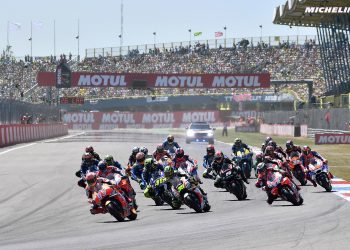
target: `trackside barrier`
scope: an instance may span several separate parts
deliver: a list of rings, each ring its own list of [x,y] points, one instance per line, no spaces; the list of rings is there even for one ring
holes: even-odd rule
[[[64,124],[24,124],[26,125],[20,124],[15,124],[13,125],[0,125],[0,147],[10,146],[15,144],[28,142],[51,138],[61,136],[68,135],[68,126]]]
[[[271,135],[289,136],[296,137],[296,136],[307,137],[307,125],[302,125],[298,126],[282,124],[261,124],[260,127],[260,133]],[[299,130],[299,134],[301,135],[296,135],[296,131]],[[300,131],[299,129],[298,127],[300,127]]]

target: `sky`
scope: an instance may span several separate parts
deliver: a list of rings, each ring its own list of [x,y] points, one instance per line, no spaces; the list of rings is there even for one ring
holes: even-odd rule
[[[155,37],[157,43],[189,41],[190,37],[189,28],[194,32],[202,32],[200,39],[215,39],[214,32],[219,31],[224,32],[223,27],[227,26],[227,38],[260,37],[260,25],[262,25],[263,36],[312,35],[316,34],[315,28],[291,28],[287,26],[276,25],[272,23],[274,8],[286,2],[285,0],[156,0],[124,0],[124,27],[123,46],[132,45],[153,44]],[[7,44],[7,30],[8,22],[21,24],[20,29],[14,29],[9,31],[9,42],[16,57],[22,57],[30,53],[30,45],[31,21],[33,22],[32,47],[33,56],[45,56],[54,54],[54,19],[56,24],[56,55],[70,52],[75,56],[78,52],[78,42],[76,38],[78,31],[78,19],[80,30],[80,55],[84,56],[86,48],[118,47],[120,43],[121,17],[120,10],[121,0],[62,0],[58,1],[46,0],[0,0],[2,12],[0,16],[0,50],[5,49]],[[152,33],[156,31],[156,38]]]

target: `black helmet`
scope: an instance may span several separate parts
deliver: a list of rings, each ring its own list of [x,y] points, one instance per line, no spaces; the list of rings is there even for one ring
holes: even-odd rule
[[[184,150],[181,148],[177,148],[179,149],[176,149],[175,153],[177,158],[182,158],[184,155]]]
[[[272,146],[274,150],[277,148],[277,145],[275,141],[272,140],[268,142],[267,146]]]
[[[132,149],[132,154],[135,155],[139,152],[140,152],[140,148],[136,146]]]
[[[207,146],[206,151],[207,149],[207,154],[210,155],[214,155],[215,153],[215,149],[214,145],[211,144]]]
[[[172,143],[174,142],[174,136],[172,135],[168,135],[167,138],[167,142],[171,144]]]
[[[267,146],[264,153],[266,156],[274,156],[274,148],[271,146]]]
[[[234,145],[236,146],[240,146],[242,144],[242,140],[240,138],[236,138],[234,141]]]
[[[164,152],[164,148],[162,144],[158,144],[156,150],[158,153],[163,153]]]
[[[107,167],[107,165],[105,161],[101,160],[98,164],[98,169],[102,171],[105,171]]]
[[[272,140],[272,138],[270,137],[266,137],[265,142],[266,146],[268,142]]]
[[[144,146],[140,148],[140,152],[145,153],[143,154],[148,155],[148,149]]]
[[[311,148],[308,146],[303,146],[302,150],[302,154],[307,155],[311,153]]]
[[[286,148],[289,149],[293,148],[294,144],[292,140],[288,140],[286,143]]]

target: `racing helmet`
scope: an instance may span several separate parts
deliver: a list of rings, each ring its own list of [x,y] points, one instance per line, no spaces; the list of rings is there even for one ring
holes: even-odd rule
[[[115,162],[113,156],[111,155],[106,155],[104,158],[105,163],[109,166],[114,166]]]
[[[89,153],[84,153],[82,156],[82,160],[85,162],[91,162],[93,158],[93,156]]]
[[[162,144],[158,144],[156,149],[157,153],[163,153],[164,152],[164,148]]]
[[[207,149],[207,154],[210,155],[214,155],[215,153],[215,149],[214,145],[211,144],[207,146],[206,151]]]
[[[234,141],[234,145],[237,146],[241,146],[242,142],[243,141],[239,138],[236,138]]]
[[[221,163],[224,157],[224,153],[223,155],[222,151],[216,151],[215,156],[214,154],[214,159],[212,159],[216,162]]]
[[[140,148],[136,146],[134,147],[133,147],[132,151],[132,155],[136,155],[139,151],[140,153]]]
[[[272,138],[270,137],[266,137],[265,141],[265,145],[267,145],[268,142],[272,140]]]
[[[288,140],[286,143],[286,148],[288,149],[292,149],[294,145],[294,144],[292,140]]]
[[[302,154],[307,155],[309,155],[311,152],[311,148],[308,146],[303,146],[302,149]]]
[[[98,165],[98,169],[102,171],[103,172],[107,169],[107,165],[105,161],[104,160],[100,160],[102,161],[99,161]]]
[[[154,162],[153,158],[147,158],[144,163],[145,168],[148,169],[152,168],[153,164],[154,166]]]
[[[271,146],[267,146],[265,150],[265,155],[268,156],[274,156],[274,148]]]
[[[92,172],[89,172],[86,176],[85,178],[87,182],[88,186],[95,186],[97,181],[97,177],[96,173]]]
[[[177,150],[176,148],[175,154],[177,158],[182,158],[184,155],[184,150],[182,148],[178,148]]]
[[[148,149],[144,146],[140,148],[140,152],[144,153],[144,155],[148,155]]]
[[[167,178],[171,178],[174,174],[174,169],[170,166],[166,166],[164,169],[164,176]]]
[[[172,135],[168,135],[167,137],[167,141],[170,145],[171,144],[174,142],[174,136]]]
[[[272,146],[275,150],[277,147],[277,143],[275,141],[271,140],[270,140],[267,145],[268,146]]]
[[[93,153],[94,152],[94,148],[91,146],[85,148],[85,152],[89,153]]]
[[[141,163],[145,161],[145,154],[142,152],[140,152],[136,154],[136,161],[137,163]]]

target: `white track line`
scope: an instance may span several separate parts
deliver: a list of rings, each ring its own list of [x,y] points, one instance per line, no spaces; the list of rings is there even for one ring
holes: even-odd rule
[[[33,143],[21,146],[15,147],[12,148],[4,151],[0,152],[0,155],[2,155],[18,149],[21,149],[27,147],[33,146],[41,142],[36,142],[34,143]],[[60,138],[44,141],[43,142],[45,143],[52,142],[56,141],[70,138],[84,134],[86,132],[82,132],[77,134],[67,136]]]

